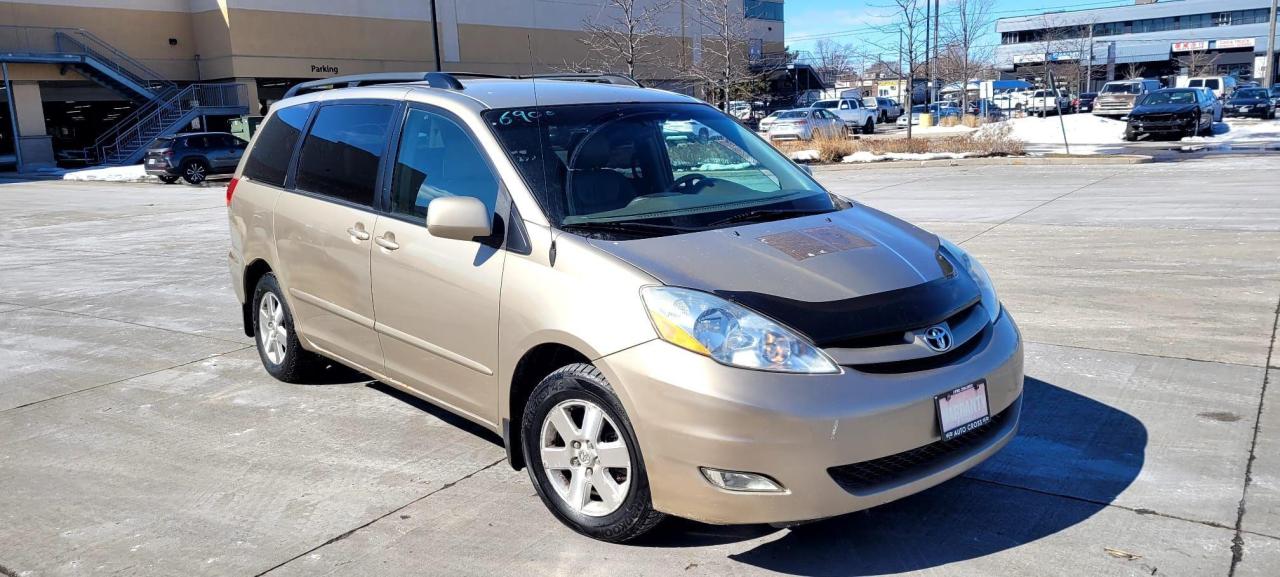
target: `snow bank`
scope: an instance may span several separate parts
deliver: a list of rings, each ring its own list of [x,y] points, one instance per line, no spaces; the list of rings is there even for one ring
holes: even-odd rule
[[[83,169],[68,171],[63,174],[63,180],[78,181],[134,182],[152,179],[145,172],[143,165],[113,166]]]
[[[973,153],[945,153],[941,152],[929,153],[886,153],[878,154],[867,151],[860,151],[842,158],[842,163],[862,163],[895,160],[920,161],[927,160],[958,159],[969,157]]]
[[[984,126],[979,135],[1006,125],[1011,129],[1010,136],[1029,144],[1054,144],[1061,145],[1063,141],[1063,124],[1065,124],[1067,141],[1072,145],[1083,144],[1122,144],[1126,122],[1095,116],[1091,114],[1071,114],[1062,116],[1036,117],[1024,117]]]
[[[789,154],[789,159],[796,161],[818,161],[820,157],[818,150],[812,149],[806,149],[804,150],[794,151]]]
[[[1239,119],[1226,119],[1225,123],[1217,123],[1214,127],[1214,135],[1207,137],[1196,136],[1183,138],[1182,142],[1226,142],[1248,140],[1280,140],[1280,120],[1268,120],[1251,123],[1240,122]]]

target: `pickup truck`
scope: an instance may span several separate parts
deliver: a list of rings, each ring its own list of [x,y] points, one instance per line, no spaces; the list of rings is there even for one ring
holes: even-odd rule
[[[1060,110],[1066,112],[1071,111],[1071,100],[1065,89],[1050,90],[1046,89],[1038,89],[1031,93],[1023,107],[1028,113],[1032,113],[1051,112],[1056,113]]]
[[[846,129],[851,132],[860,131],[864,134],[873,134],[875,130],[875,124],[878,113],[877,107],[867,107],[860,99],[854,98],[831,99],[820,100],[813,103],[810,108],[825,109],[839,117],[844,123]]]

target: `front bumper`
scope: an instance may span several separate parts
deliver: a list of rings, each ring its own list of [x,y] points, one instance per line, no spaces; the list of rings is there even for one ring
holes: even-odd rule
[[[1238,107],[1226,107],[1223,112],[1224,116],[1233,117],[1257,117],[1261,118],[1266,116],[1270,108],[1258,106],[1252,106],[1247,109],[1242,109]]]
[[[678,516],[716,524],[781,523],[819,519],[869,508],[924,490],[962,473],[994,454],[1015,435],[1020,417],[1024,356],[1019,331],[1007,312],[981,336],[982,344],[957,361],[942,368],[902,374],[869,374],[845,368],[839,375],[790,375],[730,368],[657,339],[605,357],[595,362],[615,386],[630,415],[646,468],[655,509]],[[989,410],[996,418],[981,439],[940,453],[932,450],[941,439],[933,397],[982,378],[987,381]],[[710,484],[698,470],[703,467],[767,475],[787,489],[782,493],[749,493],[724,491]],[[915,461],[883,482],[857,485],[846,482],[849,466],[892,457],[919,456],[922,450],[936,458]]]
[[[1171,133],[1183,133],[1194,132],[1195,128],[1194,120],[1151,121],[1145,121],[1131,120],[1129,124],[1131,130],[1136,133],[1140,134]]]

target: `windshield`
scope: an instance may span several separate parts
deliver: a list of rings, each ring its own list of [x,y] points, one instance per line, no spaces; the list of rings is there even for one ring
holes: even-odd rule
[[[663,103],[612,103],[485,111],[484,117],[554,226],[578,229],[589,234],[650,236],[699,230],[769,218],[768,214],[828,212],[849,206],[826,192],[811,177],[745,127],[715,109],[701,104]],[[803,116],[806,111],[789,111],[781,117]]]
[[[1116,93],[1139,94],[1140,89],[1138,84],[1130,83],[1123,83],[1119,84],[1108,84],[1104,86],[1102,92],[1105,93]]]
[[[778,118],[786,119],[789,118],[805,118],[808,114],[808,110],[793,110],[791,111],[786,111],[779,114]]]
[[[1141,104],[1145,105],[1186,104],[1195,104],[1197,100],[1196,92],[1189,90],[1184,91],[1157,92],[1149,94]]]
[[[1256,88],[1250,88],[1246,89],[1242,89],[1236,93],[1236,98],[1253,99],[1264,99],[1268,98],[1268,93],[1266,89]]]

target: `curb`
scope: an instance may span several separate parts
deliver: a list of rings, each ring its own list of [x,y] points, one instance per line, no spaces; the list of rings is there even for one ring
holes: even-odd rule
[[[984,157],[980,158],[946,159],[915,161],[885,161],[862,163],[847,163],[813,164],[809,165],[816,171],[828,171],[934,167],[977,166],[1073,166],[1096,165],[1122,165],[1143,164],[1152,162],[1154,157],[1143,155],[1106,155],[1072,156],[1052,156]]]

